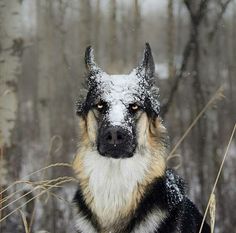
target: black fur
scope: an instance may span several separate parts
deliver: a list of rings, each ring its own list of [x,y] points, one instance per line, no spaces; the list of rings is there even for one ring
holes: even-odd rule
[[[158,178],[151,183],[147,188],[145,194],[140,203],[138,207],[132,215],[129,222],[120,233],[131,233],[135,226],[141,224],[145,217],[155,209],[158,209],[167,212],[167,217],[157,229],[153,233],[176,233],[176,229],[178,233],[198,233],[199,231],[202,220],[202,216],[199,212],[195,205],[189,200],[185,194],[185,186],[183,180],[171,170],[167,170],[165,177]],[[99,232],[100,228],[99,224],[96,218],[88,207],[85,202],[80,188],[79,188],[74,198],[74,201],[77,205],[81,212],[92,224],[95,229]],[[205,222],[201,233],[210,233],[210,227]]]
[[[90,221],[93,227],[99,232],[100,228],[99,224],[96,218],[93,214],[91,210],[85,202],[80,186],[79,186],[75,195],[74,198],[73,202],[75,203],[77,207],[86,219]],[[80,233],[79,231],[78,233]]]

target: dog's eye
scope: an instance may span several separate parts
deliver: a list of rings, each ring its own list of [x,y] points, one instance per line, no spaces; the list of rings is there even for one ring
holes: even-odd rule
[[[134,103],[135,104],[130,104],[130,106],[129,107],[132,112],[137,112],[140,108],[140,106],[138,104]]]
[[[101,112],[105,110],[106,104],[105,102],[101,101],[99,102],[95,105],[95,107],[96,109]]]
[[[102,103],[98,103],[96,106],[98,110],[99,109],[100,110],[104,108],[104,105]]]

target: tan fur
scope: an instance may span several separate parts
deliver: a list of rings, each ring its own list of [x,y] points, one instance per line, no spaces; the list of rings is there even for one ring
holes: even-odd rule
[[[147,176],[147,180],[148,180],[152,181],[155,177],[159,177],[163,175],[165,171],[166,157],[166,148],[161,140],[161,136],[165,138],[167,133],[165,128],[161,122],[161,120],[158,116],[155,120],[152,120],[148,119],[146,112],[142,113],[137,125],[138,133],[138,146],[142,153],[146,154],[148,150],[151,155],[152,155],[150,159],[151,161],[151,165],[150,170]]]
[[[162,125],[160,117],[154,120],[150,120],[145,112],[140,114],[137,125],[138,132],[137,133],[137,137],[138,145],[135,153],[144,158],[148,161],[148,168],[142,181],[135,186],[131,195],[127,200],[124,200],[124,205],[119,209],[114,210],[113,217],[109,211],[107,216],[102,216],[99,221],[102,227],[102,232],[109,232],[116,224],[118,229],[128,221],[130,215],[133,213],[145,192],[147,185],[151,183],[155,178],[163,176],[165,172],[165,168],[166,148],[162,139],[166,134],[166,128]],[[97,122],[94,114],[91,110],[85,119],[81,118],[80,121],[80,143],[78,152],[73,162],[73,167],[80,184],[87,205],[96,213],[93,196],[89,186],[89,178],[86,174],[84,163],[85,158],[89,151],[96,151],[95,147],[97,134]],[[119,219],[118,223],[115,219]]]

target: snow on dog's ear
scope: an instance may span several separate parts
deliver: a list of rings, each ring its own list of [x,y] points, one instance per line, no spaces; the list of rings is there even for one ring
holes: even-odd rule
[[[85,63],[87,70],[91,73],[95,74],[101,71],[101,70],[97,65],[95,61],[93,50],[94,49],[90,46],[88,46],[85,51]]]
[[[96,64],[94,56],[93,49],[91,46],[88,46],[85,51],[85,63],[88,73],[88,81],[89,87],[95,80],[96,82],[96,77],[102,73],[103,73],[102,69]]]
[[[143,58],[140,65],[138,66],[136,70],[137,70],[137,75],[141,78],[145,80],[149,87],[150,87],[154,84],[154,80],[155,66],[151,50],[149,43],[146,43],[145,46]]]
[[[82,116],[84,116],[88,111],[89,107],[88,107],[86,99],[92,89],[96,87],[97,81],[97,76],[98,76],[103,72],[98,66],[95,61],[92,47],[90,46],[88,46],[85,51],[85,56],[84,58],[86,67],[88,72],[86,81],[85,89],[82,89],[82,93],[83,92],[80,96],[79,99],[76,104],[76,111],[77,115]]]

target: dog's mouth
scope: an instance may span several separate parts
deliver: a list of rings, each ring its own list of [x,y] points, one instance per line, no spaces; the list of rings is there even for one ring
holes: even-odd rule
[[[97,149],[100,154],[101,155],[106,157],[117,158],[129,158],[133,156],[136,146],[135,140],[133,136],[128,133],[123,128],[115,126],[116,127],[112,126],[107,128],[100,133],[98,139]]]
[[[129,158],[133,156],[134,154],[135,149],[134,147],[130,147],[123,149],[125,148],[121,148],[121,146],[116,145],[108,147],[101,144],[99,146],[99,143],[97,149],[100,155],[105,157],[118,159],[123,158]]]

